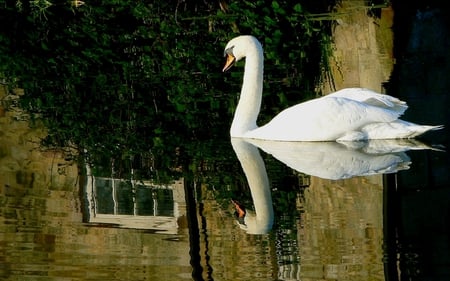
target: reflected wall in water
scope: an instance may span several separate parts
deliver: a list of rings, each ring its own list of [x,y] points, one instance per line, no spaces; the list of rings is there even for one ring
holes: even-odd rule
[[[382,257],[383,229],[382,204],[383,196],[383,188],[380,176],[367,176],[343,180],[333,181],[313,177],[309,188],[305,191],[299,236],[300,246],[301,272],[302,280],[334,279],[339,280],[384,280]]]
[[[303,190],[291,191],[296,197],[288,212],[284,213],[277,212],[277,205],[274,206],[276,215],[274,230],[266,235],[250,235],[240,228],[232,213],[232,203],[227,210],[217,203],[213,192],[204,186],[199,193],[202,199],[199,212],[199,221],[203,222],[200,231],[202,262],[205,280],[277,280],[358,280],[384,280],[383,263],[383,215],[382,211],[383,189],[380,176],[368,176],[336,181],[311,177],[311,185]],[[284,224],[284,218],[298,214],[295,224]],[[280,192],[273,196],[275,201]]]
[[[220,206],[216,200],[213,192],[205,186],[200,187],[202,197],[199,215],[199,221],[203,222],[200,231],[201,235],[200,239],[203,269],[204,267],[204,280],[271,280],[275,279],[277,275],[276,252],[274,242],[269,235],[250,235],[240,228],[232,213],[232,207],[230,202],[230,210],[225,210]]]
[[[1,87],[0,122],[1,126],[0,139],[0,279],[5,280],[147,280],[191,280],[190,249],[186,223],[181,220],[177,235],[163,235],[151,234],[142,230],[104,227],[82,223],[82,212],[81,193],[79,187],[79,172],[77,164],[65,161],[63,152],[43,150],[39,149],[39,141],[45,134],[45,130],[38,126],[30,128],[26,116],[16,108],[9,108],[10,100]]]

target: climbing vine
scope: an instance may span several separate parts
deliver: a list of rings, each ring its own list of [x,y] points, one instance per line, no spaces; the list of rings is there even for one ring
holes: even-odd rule
[[[177,171],[174,167],[181,165],[180,150],[193,151],[186,147],[214,137],[228,137],[228,128],[239,93],[242,71],[239,67],[226,74],[221,73],[223,48],[228,40],[239,34],[254,34],[264,45],[266,61],[265,94],[263,114],[271,115],[292,103],[301,101],[314,94],[314,84],[319,76],[322,51],[330,26],[330,22],[308,21],[308,6],[327,12],[334,5],[333,1],[317,4],[286,0],[268,1],[221,1],[216,2],[198,1],[112,1],[18,0],[3,2],[0,8],[0,73],[2,81],[10,86],[25,89],[20,103],[33,117],[44,121],[50,132],[44,144],[52,146],[75,146],[82,151],[88,151],[92,160],[103,158],[126,159],[143,166],[150,172],[165,170],[168,177]]]

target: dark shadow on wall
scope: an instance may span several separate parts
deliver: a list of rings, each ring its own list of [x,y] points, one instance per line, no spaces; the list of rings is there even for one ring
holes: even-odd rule
[[[450,86],[450,9],[440,4],[441,1],[413,1],[405,4],[398,0],[393,2],[394,14],[394,54],[396,63],[387,88],[388,93],[403,99],[407,101],[410,107],[405,114],[404,119],[419,123],[442,124],[448,128],[450,124],[450,111],[448,110]],[[448,135],[440,132],[425,136],[429,141],[449,143]]]

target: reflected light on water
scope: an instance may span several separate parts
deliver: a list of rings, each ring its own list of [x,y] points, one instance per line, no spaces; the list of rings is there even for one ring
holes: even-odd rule
[[[369,177],[360,177],[338,181],[332,181],[314,178],[309,189],[305,193],[305,211],[302,217],[303,221],[303,228],[300,247],[302,260],[302,273],[304,277],[346,280],[384,280],[383,266],[382,261],[383,252],[381,247],[383,239],[382,195],[383,189],[379,175]]]

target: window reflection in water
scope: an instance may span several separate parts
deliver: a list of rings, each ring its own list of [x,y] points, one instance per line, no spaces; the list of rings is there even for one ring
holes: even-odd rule
[[[185,214],[185,207],[184,184],[183,180],[176,181],[169,185],[156,185],[148,181],[138,181],[130,179],[122,179],[103,177],[97,177],[90,174],[89,168],[85,189],[87,217],[85,222],[101,224],[108,224],[126,228],[132,228],[154,230],[169,234],[176,234],[178,226],[178,218]]]

